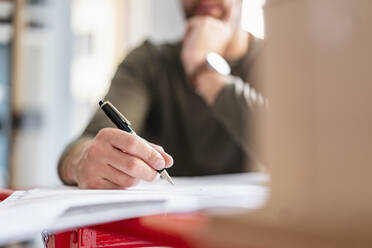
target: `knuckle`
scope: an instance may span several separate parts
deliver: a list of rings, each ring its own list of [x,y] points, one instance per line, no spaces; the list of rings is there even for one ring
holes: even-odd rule
[[[159,167],[164,167],[165,163],[163,159],[160,155],[156,154],[158,153],[154,151],[151,151],[148,156],[148,160],[150,164],[154,167],[156,167],[156,169],[162,169]]]
[[[127,137],[127,142],[126,146],[128,147],[126,147],[128,151],[133,151],[137,148],[138,144],[138,139],[135,135],[131,135]]]
[[[100,130],[99,131],[96,136],[97,139],[99,140],[103,140],[108,139],[106,138],[110,135],[111,131],[109,128],[104,128]]]
[[[127,161],[125,168],[126,166],[126,172],[131,175],[132,175],[136,174],[139,165],[138,164],[138,160],[136,158],[132,157],[130,157]]]
[[[148,161],[152,164],[155,164],[159,158],[158,157],[155,152],[152,151],[148,153],[148,158],[147,156]]]
[[[155,148],[160,151],[164,151],[164,148],[163,147],[159,145],[153,144],[154,148]]]

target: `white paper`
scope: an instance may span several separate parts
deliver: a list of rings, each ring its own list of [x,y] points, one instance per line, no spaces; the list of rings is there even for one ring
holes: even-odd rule
[[[49,232],[57,231],[129,218],[162,213],[171,213],[210,209],[229,209],[229,211],[235,211],[259,208],[265,203],[269,191],[262,185],[268,181],[267,177],[259,174],[237,174],[230,175],[188,178],[173,178],[176,185],[172,186],[165,180],[149,183],[142,183],[128,190],[81,190],[71,187],[62,187],[51,189],[37,189],[26,191],[19,191],[0,204],[0,245],[12,241],[17,241],[29,238],[47,229]]]
[[[68,229],[68,228],[95,224],[117,220],[141,216],[163,213],[171,213],[192,211],[206,209],[229,209],[229,211],[239,211],[249,209],[253,209],[261,207],[266,201],[268,194],[266,187],[260,186],[268,182],[268,177],[261,174],[244,173],[246,174],[223,175],[203,177],[183,178],[174,178],[175,183],[174,187],[165,180],[161,180],[149,183],[143,182],[137,186],[119,193],[128,196],[140,196],[142,200],[155,195],[165,201],[141,202],[137,204],[132,204],[116,202],[109,204],[104,203],[88,207],[86,206],[76,207],[68,211],[59,218],[49,229],[51,231]],[[44,189],[43,194],[47,193]]]
[[[30,239],[41,232],[45,228],[52,224],[55,219],[64,211],[64,207],[60,205],[50,205],[39,202],[22,202],[21,197],[27,193],[26,191],[18,191],[8,198],[7,203],[4,202],[0,203],[0,246],[12,242]],[[19,199],[20,203],[16,203]]]

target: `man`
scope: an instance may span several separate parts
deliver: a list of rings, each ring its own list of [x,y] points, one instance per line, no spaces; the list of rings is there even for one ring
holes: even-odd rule
[[[166,168],[171,176],[191,176],[240,172],[244,170],[247,154],[244,141],[244,117],[249,107],[247,100],[247,85],[243,81],[250,82],[250,73],[260,42],[240,27],[241,10],[242,0],[182,0],[184,8],[188,20],[187,29],[182,41],[174,44],[155,45],[147,41],[129,54],[119,67],[114,77],[109,91],[105,98],[113,103],[130,121],[140,137],[115,129],[109,119],[99,109],[80,138],[67,147],[59,162],[59,174],[65,184],[77,185],[81,188],[102,188],[106,189],[125,188],[135,185],[139,180],[152,181],[158,177],[156,170]],[[233,76],[223,76],[207,66],[205,62],[209,52],[216,52],[230,62]],[[154,145],[150,141],[163,146]]]

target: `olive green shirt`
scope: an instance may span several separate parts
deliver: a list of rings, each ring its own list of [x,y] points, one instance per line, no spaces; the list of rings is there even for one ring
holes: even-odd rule
[[[248,52],[244,58],[231,63],[233,77],[230,82],[219,94],[213,107],[209,107],[201,97],[189,86],[180,57],[181,49],[181,43],[156,45],[148,41],[132,51],[119,66],[110,87],[105,99],[111,101],[116,108],[130,120],[135,131],[141,136],[147,140],[160,145],[174,158],[174,166],[168,169],[170,176],[196,176],[227,173],[237,173],[248,169],[251,161],[246,149],[245,132],[249,126],[249,120],[245,120],[250,107],[245,94],[247,84],[242,81],[251,82],[251,73],[262,42],[251,36]],[[72,145],[85,137],[94,137],[100,129],[114,126],[99,108],[83,133]]]

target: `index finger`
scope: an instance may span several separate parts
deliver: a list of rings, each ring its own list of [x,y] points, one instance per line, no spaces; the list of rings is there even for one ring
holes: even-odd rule
[[[229,5],[230,6],[226,6],[225,10],[226,8],[226,10],[223,16],[222,16],[221,20],[225,22],[230,22],[233,10],[232,11],[233,7],[234,7],[232,2],[228,3],[225,3]]]
[[[164,151],[163,147],[160,146],[152,143],[151,142],[147,142],[162,155],[165,161],[165,167],[168,168],[172,166],[174,162],[172,156],[171,156],[167,153]]]
[[[165,166],[165,162],[163,156],[157,151],[152,147],[144,140],[135,134],[131,134],[121,130],[117,129],[113,129],[111,133],[108,138],[110,143],[112,146],[141,159],[150,166],[157,170],[162,170]]]

